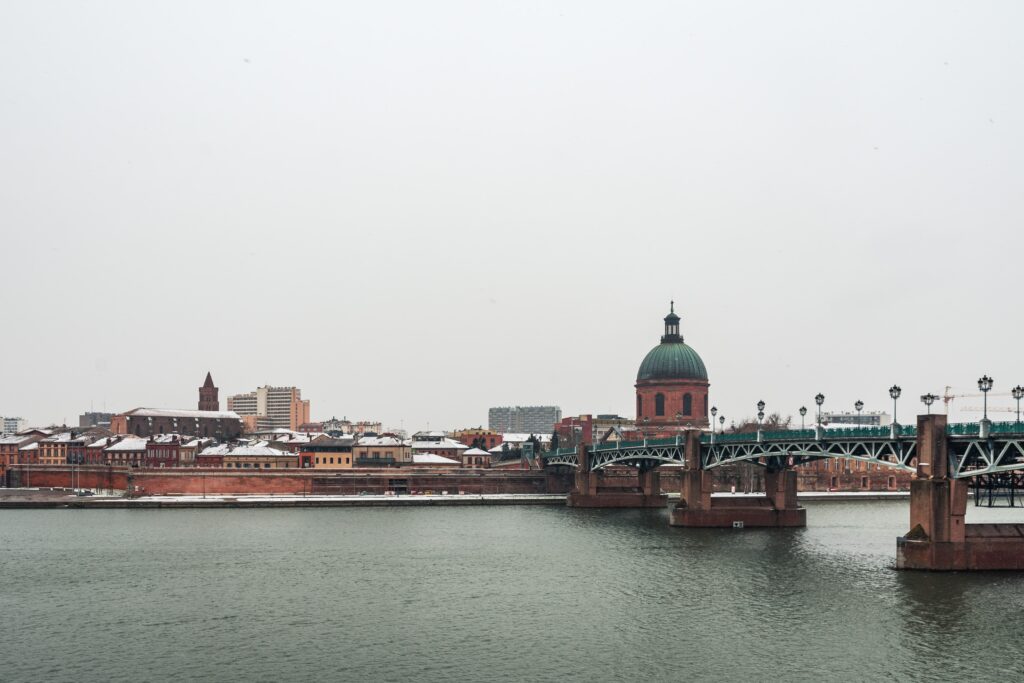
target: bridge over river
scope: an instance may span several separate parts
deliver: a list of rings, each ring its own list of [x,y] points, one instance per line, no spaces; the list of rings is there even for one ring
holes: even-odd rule
[[[568,505],[583,507],[658,507],[668,504],[660,489],[659,467],[668,464],[684,467],[680,502],[671,510],[671,525],[683,527],[791,527],[806,525],[806,510],[798,505],[795,466],[826,458],[852,459],[916,473],[911,489],[909,533],[897,540],[897,566],[908,569],[1024,569],[1024,525],[965,525],[968,484],[971,479],[1001,476],[1007,472],[1024,470],[1024,424],[981,422],[948,424],[945,415],[921,415],[915,426],[824,428],[733,434],[686,430],[674,437],[563,448],[542,455],[546,466],[575,468],[575,483]],[[712,469],[742,462],[752,463],[766,468],[766,491],[763,495],[735,498],[712,498]],[[613,467],[635,468],[639,484],[633,489],[605,485],[604,470]]]

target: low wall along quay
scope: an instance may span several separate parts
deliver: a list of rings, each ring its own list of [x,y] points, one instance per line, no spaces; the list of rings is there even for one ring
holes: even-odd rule
[[[103,491],[127,491],[131,497],[169,495],[340,495],[441,492],[475,494],[520,494],[567,493],[572,487],[573,475],[548,471],[500,471],[472,469],[448,469],[441,471],[422,468],[401,468],[329,472],[299,469],[243,472],[209,468],[141,469],[100,466],[16,466],[7,472],[7,486],[14,487],[54,488],[79,488]]]

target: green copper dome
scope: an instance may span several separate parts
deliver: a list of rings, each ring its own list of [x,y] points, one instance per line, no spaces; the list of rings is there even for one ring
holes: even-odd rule
[[[672,379],[695,379],[707,381],[708,377],[704,363],[695,350],[680,340],[679,342],[664,342],[653,348],[645,357],[638,371],[637,380]]]
[[[708,377],[704,363],[696,351],[685,343],[679,329],[680,318],[674,313],[674,301],[670,313],[665,319],[665,333],[661,339],[661,343],[648,353],[641,364],[636,380],[683,379],[690,379],[707,381]]]

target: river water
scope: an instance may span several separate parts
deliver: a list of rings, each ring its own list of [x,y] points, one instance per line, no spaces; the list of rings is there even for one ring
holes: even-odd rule
[[[0,681],[303,680],[371,681],[858,680],[1020,680],[1024,673],[1024,574],[908,574],[894,571],[895,537],[907,530],[907,502],[808,503],[808,528],[800,530],[689,530],[668,528],[666,510],[582,510],[557,507],[199,510],[0,510]],[[967,521],[1024,520],[1024,510],[971,510]]]

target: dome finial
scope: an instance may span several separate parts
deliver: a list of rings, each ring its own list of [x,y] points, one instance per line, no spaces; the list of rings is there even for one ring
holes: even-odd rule
[[[670,301],[670,313],[674,313],[674,299]]]

